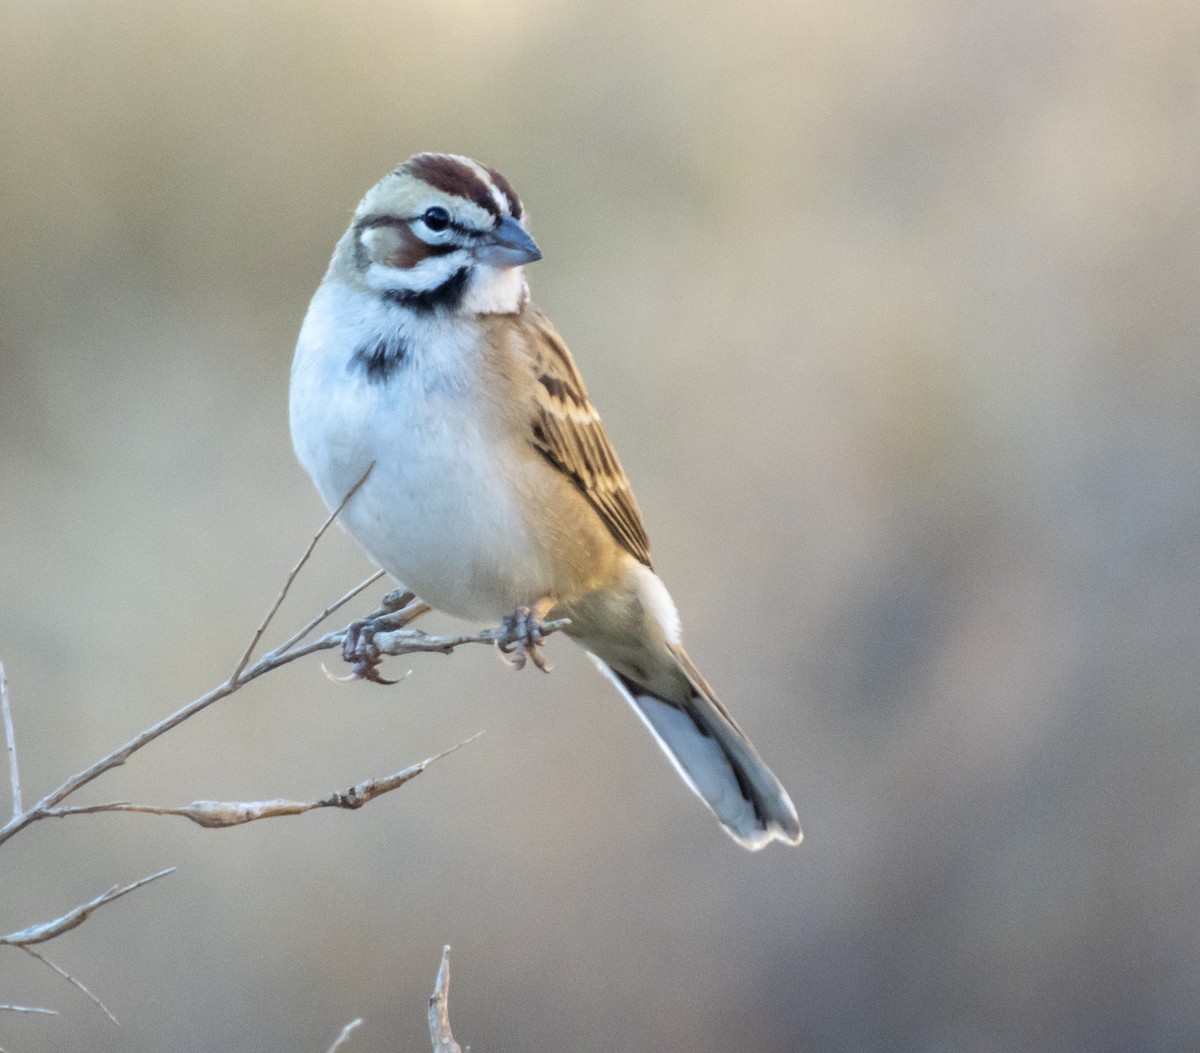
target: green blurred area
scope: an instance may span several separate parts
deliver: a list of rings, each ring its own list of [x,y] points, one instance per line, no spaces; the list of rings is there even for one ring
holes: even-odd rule
[[[487,652],[393,660],[400,687],[333,686],[312,659],[270,676],[157,743],[83,797],[161,802],[318,796],[419,760],[486,727],[486,736],[365,810],[204,832],[164,818],[106,815],[37,826],[0,850],[0,932],[49,918],[117,883],[174,863],[181,872],[110,907],[49,950],[122,1018],[119,1032],[63,982],[18,953],[0,957],[0,1002],[58,1006],[58,1020],[0,1015],[0,1046],[23,1050],[324,1050],[347,1019],[365,1017],[348,1050],[425,1049],[424,1009],[443,942],[455,945],[454,1030],[477,1049],[997,1051],[1175,1050],[1200,1047],[1200,708],[1200,455],[1200,9],[1189,3],[944,3],[422,2],[274,3],[12,0],[0,25],[0,655],[9,672],[27,797],[35,796],[226,676],[324,512],[289,450],[285,399],[291,351],[304,307],[360,194],[392,166],[422,148],[467,153],[499,168],[521,192],[546,259],[528,272],[534,295],[571,344],[642,502],[659,568],[681,607],[691,652],[794,795],[808,839],[801,849],[742,854],[686,791],[636,720],[564,639],[551,643],[552,677],[509,673]],[[341,536],[322,547],[278,623],[281,637],[370,572]]]

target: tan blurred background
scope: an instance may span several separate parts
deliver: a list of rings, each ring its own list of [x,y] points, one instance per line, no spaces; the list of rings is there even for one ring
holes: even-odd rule
[[[324,512],[290,452],[285,411],[289,360],[302,313],[358,197],[391,166],[421,148],[469,153],[500,168],[522,192],[546,260],[530,270],[535,295],[571,343],[641,497],[657,560],[683,611],[691,650],[793,793],[809,838],[801,849],[741,853],[681,785],[633,716],[565,639],[551,643],[552,677],[507,672],[486,650],[392,662],[414,672],[400,687],[333,686],[310,659],[266,679],[152,746],[81,799],[317,796],[420,759],[485,728],[486,736],[370,808],[207,833],[179,820],[113,815],[38,825],[0,850],[0,932],[52,916],[114,884],[175,863],[180,873],[108,909],[49,950],[114,1008],[120,1032],[66,984],[17,951],[0,956],[0,1001],[60,1007],[59,1020],[0,1015],[0,1046],[17,1051],[321,1051],[358,1014],[353,1053],[426,1048],[424,1007],[443,942],[455,945],[455,1030],[478,1050],[930,1051],[1200,1049],[1200,453],[1200,190],[1200,9],[1191,2],[805,3],[578,0],[286,3],[6,0],[0,25],[0,653],[11,679],[27,796],[43,791],[225,676]],[[344,536],[322,547],[278,624],[278,639],[371,569]]]

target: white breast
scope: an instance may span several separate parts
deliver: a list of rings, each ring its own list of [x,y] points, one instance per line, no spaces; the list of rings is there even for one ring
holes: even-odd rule
[[[543,596],[549,581],[542,555],[531,542],[508,473],[525,470],[493,432],[477,391],[479,334],[471,319],[419,316],[334,282],[317,290],[300,333],[291,380],[291,430],[296,453],[329,507],[336,507],[374,461],[370,477],[341,515],[343,524],[374,560],[432,605],[462,617],[493,621]],[[399,326],[410,355],[385,381],[371,380],[361,368],[348,366],[355,349]]]

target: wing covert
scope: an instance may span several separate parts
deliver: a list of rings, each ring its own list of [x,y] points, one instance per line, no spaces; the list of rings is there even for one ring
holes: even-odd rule
[[[531,443],[556,467],[572,479],[620,544],[642,563],[650,567],[649,542],[633,492],[566,345],[545,317],[538,314],[533,362],[538,383],[536,408],[532,423]]]

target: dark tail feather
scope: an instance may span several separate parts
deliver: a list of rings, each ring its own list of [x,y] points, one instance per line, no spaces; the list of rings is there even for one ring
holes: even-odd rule
[[[683,703],[662,698],[592,655],[594,663],[612,680],[645,723],[684,780],[716,816],[731,837],[749,850],[759,850],[774,839],[797,845],[803,838],[795,808],[783,787],[681,650],[676,656],[692,687],[691,697]]]

